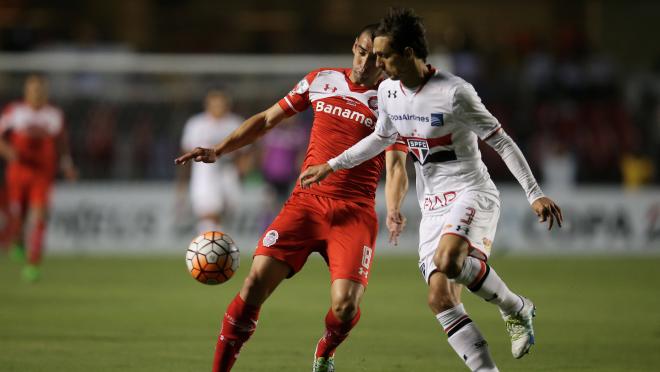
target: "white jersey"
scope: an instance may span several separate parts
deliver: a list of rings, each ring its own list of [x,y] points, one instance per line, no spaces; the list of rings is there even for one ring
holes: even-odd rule
[[[181,146],[184,151],[190,151],[197,147],[211,148],[221,141],[241,125],[244,119],[234,114],[227,114],[221,118],[217,119],[206,113],[200,113],[189,119],[184,128],[182,137]],[[230,158],[222,157],[216,163],[206,164],[208,163],[193,162],[192,169],[191,182],[207,182],[218,175],[223,167],[232,166]]]
[[[230,158],[222,157],[216,162],[212,163],[192,162],[190,189],[193,208],[197,214],[202,215],[219,211],[227,207],[230,202],[240,190],[238,182],[238,173]],[[217,119],[206,113],[201,113],[190,118],[184,127],[181,146],[184,151],[190,151],[197,147],[211,148],[221,141],[241,125],[244,119],[234,114],[229,114]]]
[[[404,88],[400,82],[388,79],[381,83],[378,92],[380,114],[375,131],[381,137],[391,137],[398,133],[397,141],[406,145],[415,162],[418,200],[423,213],[432,213],[451,202],[457,193],[463,190],[480,190],[499,195],[482,160],[477,141],[477,137],[484,140],[498,131],[501,126],[497,119],[486,109],[473,87],[462,79],[444,71],[435,71],[428,81],[415,91]]]

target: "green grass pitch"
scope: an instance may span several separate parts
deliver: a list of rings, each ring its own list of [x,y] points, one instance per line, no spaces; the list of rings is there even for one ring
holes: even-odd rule
[[[61,371],[209,371],[220,319],[227,304],[237,291],[249,267],[249,257],[243,257],[243,263],[235,278],[221,286],[203,286],[188,276],[182,257],[130,258],[48,257],[45,262],[42,281],[32,285],[19,281],[20,267],[0,256],[0,372]],[[513,289],[532,298],[539,308],[536,320],[537,343],[531,354],[520,360],[512,359],[503,324],[495,307],[466,292],[462,295],[468,311],[487,337],[494,357],[501,371],[660,371],[660,258],[584,257],[524,258],[496,257],[490,262]],[[410,256],[376,257],[363,307],[363,319],[337,353],[337,370],[341,372],[358,371],[462,371],[466,369],[448,345],[444,334],[425,304],[426,288],[416,268],[416,257]],[[322,332],[322,320],[329,303],[329,278],[324,263],[317,257],[311,259],[299,275],[283,283],[265,305],[256,334],[245,347],[233,371],[309,371],[315,344]]]

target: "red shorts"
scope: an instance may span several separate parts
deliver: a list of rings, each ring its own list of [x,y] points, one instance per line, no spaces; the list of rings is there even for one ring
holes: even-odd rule
[[[258,244],[254,255],[270,256],[286,263],[292,268],[291,277],[301,269],[312,252],[319,252],[327,262],[331,275],[331,281],[338,279],[347,279],[358,282],[366,286],[374,252],[378,227],[377,218],[373,207],[353,202],[298,192],[293,194],[285,204],[282,210],[265,232]]]
[[[19,207],[27,203],[28,205],[38,207],[44,207],[48,205],[51,190],[53,182],[53,177],[36,174],[35,172],[29,172],[14,168],[8,168],[6,175],[8,200],[13,209],[17,203]]]

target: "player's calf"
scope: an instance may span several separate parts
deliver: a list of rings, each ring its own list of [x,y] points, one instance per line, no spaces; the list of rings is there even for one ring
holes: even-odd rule
[[[325,320],[325,332],[318,342],[315,352],[315,359],[321,358],[325,358],[327,359],[333,357],[337,348],[348,336],[351,331],[359,321],[361,314],[359,308],[355,316],[347,321],[343,321],[337,318],[331,308],[326,315]]]
[[[257,306],[247,304],[238,294],[230,304],[227,309],[223,319],[221,331],[217,341],[213,365],[213,372],[226,372],[230,371],[238,356],[243,345],[252,335],[256,329],[260,308]]]
[[[498,370],[491,356],[488,348],[488,344],[479,330],[476,325],[467,314],[462,304],[457,304],[459,305],[437,314],[436,317],[440,323],[448,337],[448,341],[450,345],[471,371],[489,372],[496,372]]]

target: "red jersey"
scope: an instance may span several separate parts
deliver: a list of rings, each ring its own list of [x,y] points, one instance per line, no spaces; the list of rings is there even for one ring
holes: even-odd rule
[[[370,89],[353,83],[349,78],[351,70],[344,68],[322,68],[309,73],[294,88],[290,93],[279,101],[279,105],[285,112],[288,117],[311,107],[315,114],[308,147],[303,165],[303,169],[311,165],[325,162],[341,153],[373,132],[377,119],[377,86]],[[359,202],[374,203],[376,189],[384,164],[384,153],[381,154],[353,168],[336,171],[318,185],[304,190],[297,184],[293,192],[304,192],[322,196]]]
[[[17,154],[17,159],[7,166],[11,169],[29,172],[36,172],[41,175],[54,177],[57,169],[57,162],[58,156],[57,141],[63,129],[63,116],[61,110],[51,105],[46,105],[38,109],[33,108],[23,102],[9,104],[0,117],[0,132],[4,135],[8,135],[8,142]]]

